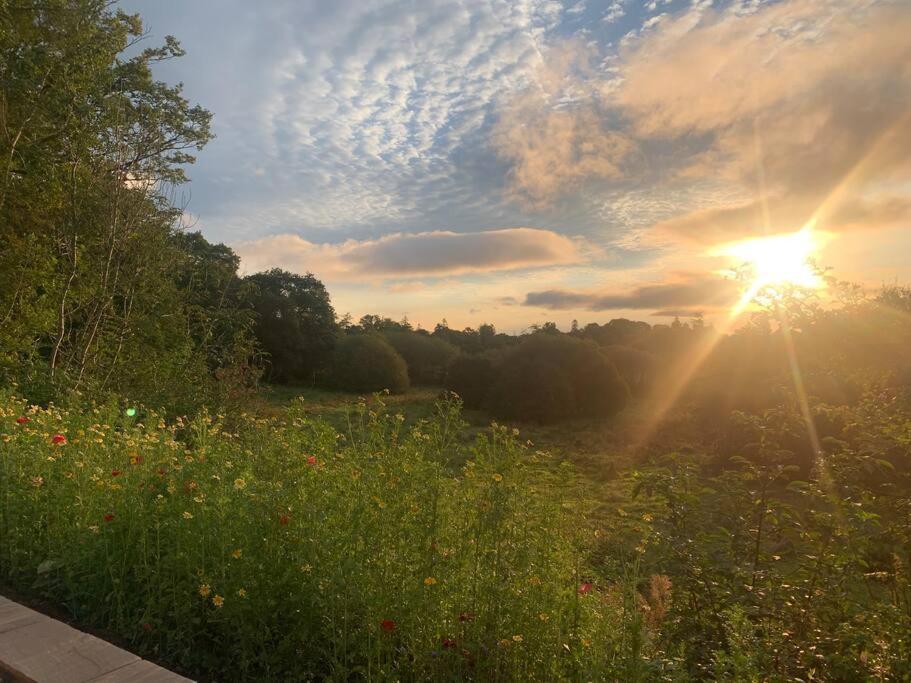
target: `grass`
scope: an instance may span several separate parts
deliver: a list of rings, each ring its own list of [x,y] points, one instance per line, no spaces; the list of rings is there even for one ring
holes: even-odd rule
[[[431,402],[429,392],[390,400],[389,411],[380,399],[351,405],[332,395],[319,394],[319,403],[297,400],[272,415],[217,416],[170,424],[142,409],[133,417],[114,403],[83,412],[30,408],[14,396],[0,400],[0,568],[2,580],[19,591],[64,606],[78,622],[115,632],[138,652],[206,678],[287,680],[367,678],[373,680],[530,680],[627,678],[641,667],[648,635],[624,585],[600,585],[585,562],[593,536],[576,480],[566,467],[524,443],[507,427],[467,431],[456,404]]]

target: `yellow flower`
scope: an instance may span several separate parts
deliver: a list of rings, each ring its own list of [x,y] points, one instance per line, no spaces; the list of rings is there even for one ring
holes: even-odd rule
[[[135,465],[139,464],[140,461],[139,456],[135,455],[131,455],[129,459],[129,461],[131,465]]]
[[[431,586],[437,583],[437,581],[434,577],[430,576],[424,579],[424,584],[427,586]]]
[[[546,613],[543,612],[538,615],[540,620],[544,622],[548,621],[550,616]]]
[[[238,597],[244,598],[248,595],[247,594],[246,590],[244,588],[240,588],[237,592]]]
[[[193,514],[188,511],[184,511],[182,515],[184,519],[188,520],[193,518]]]
[[[212,599],[213,605],[218,608],[222,607],[224,603],[224,599],[223,597],[219,595],[215,595]]]
[[[501,474],[497,473],[495,473],[492,477],[494,481],[500,482],[503,478]]]
[[[244,479],[240,478],[236,479],[235,478],[234,485],[235,489],[240,490],[244,489],[246,487],[246,483]]]
[[[209,596],[211,592],[211,588],[210,588],[209,584],[201,584],[198,590],[200,596],[205,598]]]
[[[32,486],[39,488],[44,485],[44,478],[40,476],[32,477],[31,482]]]
[[[518,634],[512,636],[512,640],[516,642],[522,642],[523,640],[523,636]]]
[[[242,550],[240,549],[235,549],[231,554],[234,559],[240,559],[242,555]]]
[[[97,525],[93,525],[88,527],[89,531],[94,534],[98,534],[99,532],[99,528]]]
[[[301,571],[305,573],[307,573],[311,572],[312,568],[313,567],[309,564],[305,564],[301,566]]]

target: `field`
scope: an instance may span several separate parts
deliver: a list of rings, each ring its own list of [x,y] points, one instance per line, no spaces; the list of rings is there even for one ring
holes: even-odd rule
[[[122,406],[108,405],[86,414],[30,408],[10,397],[2,407],[2,565],[13,588],[64,605],[79,623],[103,628],[128,641],[134,649],[182,669],[214,678],[242,673],[245,677],[290,680],[298,677],[445,678],[600,678],[638,663],[623,636],[637,621],[626,613],[620,587],[595,597],[582,551],[589,528],[572,477],[545,454],[522,444],[508,428],[462,430],[457,406],[418,396],[400,405],[405,413],[384,412],[378,400],[345,408],[332,397],[321,396],[322,420],[296,402],[279,417],[209,417],[167,425],[152,413],[126,414]]]

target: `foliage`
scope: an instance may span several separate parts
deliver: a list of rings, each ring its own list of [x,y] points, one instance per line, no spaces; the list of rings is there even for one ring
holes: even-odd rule
[[[319,370],[323,370],[329,362],[337,333],[335,313],[325,286],[313,274],[299,275],[278,269],[249,275],[245,281],[249,288],[249,296],[256,315],[256,336],[267,359],[267,375],[270,380],[280,383],[304,382],[313,383]]]
[[[384,337],[395,350],[400,354],[407,364],[409,378],[413,384],[439,386],[442,382],[448,365],[458,353],[458,349],[451,344],[441,339],[435,338],[426,333],[403,330],[393,330],[384,333]]]
[[[392,346],[379,335],[370,334],[347,335],[339,341],[333,356],[330,382],[333,387],[351,392],[371,392],[387,390],[393,393],[401,393],[407,390],[409,386],[408,369],[405,362]]]
[[[181,410],[215,398],[217,388],[210,373],[248,362],[249,339],[244,322],[196,289],[197,280],[185,277],[195,249],[205,241],[179,239],[176,222],[181,212],[168,201],[169,188],[185,179],[183,168],[210,138],[210,113],[185,101],[180,90],[152,79],[152,65],[183,54],[170,36],[162,47],[143,50],[128,58],[118,56],[143,35],[139,18],[110,10],[111,3],[101,0],[47,0],[40,3],[0,3],[0,160],[0,375],[21,382],[35,400],[47,400],[74,392],[124,392],[144,396],[147,401]]]
[[[79,621],[115,632],[139,652],[209,678],[275,680],[372,678],[379,680],[495,680],[616,679],[641,666],[647,648],[636,654],[627,643],[643,641],[638,612],[628,613],[621,587],[593,585],[582,562],[581,530],[585,525],[571,481],[541,453],[529,454],[506,428],[495,428],[462,446],[457,404],[438,404],[436,418],[406,430],[398,416],[354,406],[345,435],[292,409],[285,420],[265,420],[236,416],[233,426],[206,416],[168,426],[150,411],[126,418],[114,403],[81,413],[27,408],[21,400],[6,399],[0,408],[0,574],[7,583],[67,606]],[[449,460],[465,465],[449,470]]]
[[[462,354],[454,358],[447,368],[445,379],[446,388],[456,393],[463,401],[465,406],[472,409],[478,409],[483,406],[491,383],[496,371],[496,358],[488,354]]]
[[[607,417],[624,409],[630,392],[610,361],[594,344],[560,334],[541,333],[532,335],[503,358],[486,400],[487,407],[496,415],[504,417],[549,422],[572,416],[590,416]]]

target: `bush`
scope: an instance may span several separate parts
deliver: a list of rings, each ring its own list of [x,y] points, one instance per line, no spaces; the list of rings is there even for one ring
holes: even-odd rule
[[[407,365],[409,377],[413,384],[429,384],[438,386],[443,381],[447,366],[458,353],[458,349],[451,344],[441,339],[432,337],[428,334],[403,330],[394,330],[383,333],[390,345],[403,357]]]
[[[388,390],[393,393],[404,393],[409,387],[409,377],[406,363],[391,345],[380,336],[372,334],[359,334],[344,337],[338,344],[333,355],[331,383],[334,388],[352,392],[370,392]]]
[[[505,357],[487,399],[487,407],[496,415],[506,418],[535,420],[543,422],[550,422],[573,416],[608,417],[624,409],[629,397],[629,390],[610,361],[594,343],[562,335],[536,333]]]
[[[478,409],[482,407],[496,372],[494,360],[490,355],[466,355],[458,356],[451,362],[446,372],[445,387],[459,396],[467,408]]]

